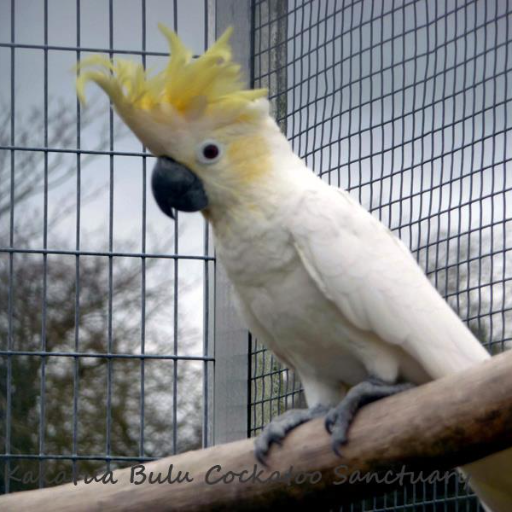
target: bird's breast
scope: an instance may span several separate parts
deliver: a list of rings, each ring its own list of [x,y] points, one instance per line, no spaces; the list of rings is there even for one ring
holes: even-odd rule
[[[296,369],[301,375],[320,376],[352,385],[364,379],[367,374],[363,364],[356,354],[357,348],[351,328],[341,317],[336,307],[327,300],[310,277],[292,246],[288,250],[281,247],[281,257],[272,258],[272,254],[267,254],[265,261],[258,259],[264,256],[256,251],[249,258],[252,262],[250,268],[238,269],[232,261],[230,269],[237,268],[231,277],[237,293],[242,315],[252,333],[288,365]]]

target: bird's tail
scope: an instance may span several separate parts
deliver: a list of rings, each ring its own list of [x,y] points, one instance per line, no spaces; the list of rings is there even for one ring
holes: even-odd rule
[[[510,512],[512,501],[512,448],[496,453],[485,458],[464,466],[461,468],[468,480],[470,486],[475,492],[482,502],[482,504],[487,512]]]

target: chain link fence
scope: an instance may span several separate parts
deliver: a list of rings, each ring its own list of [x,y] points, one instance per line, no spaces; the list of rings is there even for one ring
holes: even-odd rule
[[[378,2],[370,0],[318,0],[302,1],[254,0],[254,85],[269,87],[276,117],[297,153],[328,183],[348,189],[360,202],[406,242],[435,285],[492,354],[510,347],[512,337],[512,69],[512,2],[504,1],[393,0]],[[299,380],[287,370],[255,339],[251,348],[250,435],[256,435],[267,422],[291,406],[304,406]],[[354,504],[345,510],[389,511],[482,510],[474,496],[453,476],[446,482],[410,484],[385,496]]]

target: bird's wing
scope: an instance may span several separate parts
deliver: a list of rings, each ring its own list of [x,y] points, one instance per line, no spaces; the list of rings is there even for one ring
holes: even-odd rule
[[[422,365],[426,372],[434,379],[458,371],[489,357],[486,351],[433,286],[403,243],[346,192],[326,186],[321,185],[304,193],[294,209],[290,229],[294,243],[307,271],[327,298],[334,303],[346,319],[360,329],[375,333],[382,341],[399,345]]]

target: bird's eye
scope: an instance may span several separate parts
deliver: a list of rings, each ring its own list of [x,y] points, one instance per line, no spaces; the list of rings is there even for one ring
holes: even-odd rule
[[[198,149],[197,156],[198,161],[204,164],[211,164],[215,163],[221,159],[222,155],[222,149],[221,145],[217,142],[212,140],[206,140],[200,145]]]

